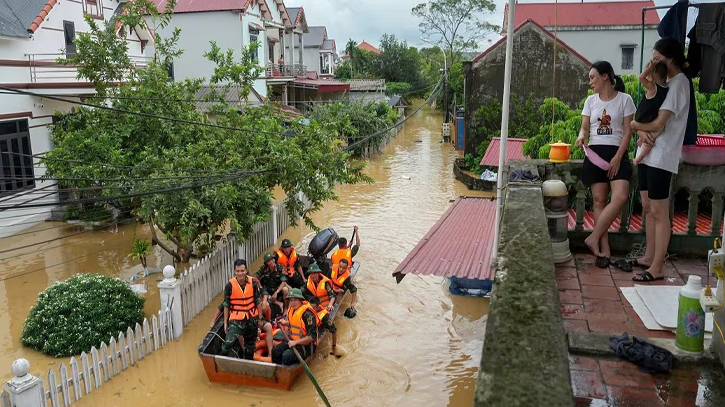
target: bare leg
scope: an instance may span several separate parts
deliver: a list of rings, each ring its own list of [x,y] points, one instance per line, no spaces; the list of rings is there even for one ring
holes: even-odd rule
[[[355,309],[356,297],[357,291],[353,293],[352,294],[351,300],[351,304],[350,308]]]
[[[266,336],[265,340],[267,345],[268,353],[271,357],[271,354],[273,346],[273,332],[271,323],[267,322],[263,324],[263,330],[266,334]]]
[[[629,182],[625,180],[615,180],[610,182],[612,193],[611,200],[600,212],[598,218],[595,222],[595,226],[593,232],[587,239],[587,246],[594,245],[595,242],[600,242],[600,256],[607,257],[611,255],[608,239],[608,235],[607,231],[628,200],[629,188]]]
[[[639,165],[642,161],[650,152],[653,146],[650,144],[646,143],[642,143],[640,152],[635,159],[634,162],[635,165]],[[645,134],[648,132],[643,132],[641,133]]]
[[[609,183],[597,183],[592,185],[591,184],[592,197],[593,195],[594,217],[595,227],[600,223],[599,219],[602,212],[607,205],[607,198],[609,191]],[[598,257],[602,256],[600,249],[601,241],[604,236],[596,237],[592,234],[584,242],[593,254]]]
[[[663,270],[668,246],[671,234],[671,225],[669,217],[669,199],[664,199],[660,200],[650,200],[651,211],[655,225],[655,242],[654,255],[649,271],[655,278],[663,276],[664,272]]]
[[[270,295],[266,295],[262,297],[262,300],[259,307],[262,315],[263,315],[265,320],[269,321],[271,318],[271,311],[268,300]]]
[[[644,256],[638,259],[637,262],[642,265],[651,265],[655,256],[656,234],[656,222],[651,210],[651,202],[649,198],[648,191],[641,191],[640,194],[643,208],[643,212],[646,216],[646,227],[645,231],[646,241],[646,247]]]

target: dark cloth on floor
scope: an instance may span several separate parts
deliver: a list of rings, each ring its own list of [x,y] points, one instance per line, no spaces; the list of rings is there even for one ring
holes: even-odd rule
[[[673,366],[673,357],[672,353],[665,349],[652,344],[642,339],[636,337],[630,338],[628,334],[624,333],[621,337],[610,337],[610,346],[616,353],[618,357],[640,366],[640,370],[650,373],[663,372],[669,373]]]
[[[526,181],[534,181],[539,180],[538,174],[534,174],[529,170],[517,169],[510,173],[509,177],[509,181],[513,182]]]

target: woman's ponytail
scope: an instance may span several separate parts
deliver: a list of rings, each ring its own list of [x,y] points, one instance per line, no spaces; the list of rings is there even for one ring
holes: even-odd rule
[[[621,92],[626,92],[626,88],[624,83],[622,77],[618,75],[614,75],[613,78],[613,86],[616,91]]]

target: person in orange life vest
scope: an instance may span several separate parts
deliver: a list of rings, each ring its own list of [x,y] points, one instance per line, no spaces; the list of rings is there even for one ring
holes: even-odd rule
[[[226,285],[224,289],[224,325],[225,339],[221,349],[223,355],[234,356],[232,348],[238,340],[243,350],[242,358],[253,359],[259,324],[259,306],[261,302],[261,288],[258,280],[248,276],[246,261],[237,258],[234,263],[234,276]]]
[[[259,330],[266,333],[266,341],[269,350],[273,345],[273,328],[271,323],[264,320],[260,318],[258,325]],[[219,306],[214,316],[211,321],[210,326],[210,330],[212,330],[216,324],[218,318],[223,315],[225,306],[223,301]]]
[[[329,311],[320,305],[320,301],[318,297],[313,297],[309,299],[309,303],[317,314],[318,320],[319,321],[318,328],[318,336],[321,336],[325,331],[329,331],[332,336],[332,354],[334,354],[336,347],[336,327],[332,321]]]
[[[333,265],[330,278],[334,290],[336,294],[341,294],[347,290],[352,294],[350,309],[355,310],[356,297],[357,287],[352,282],[349,270],[349,265],[346,259],[341,259],[338,265]]]
[[[306,282],[299,259],[296,251],[292,244],[291,240],[287,239],[284,239],[281,244],[281,248],[274,252],[277,264],[281,265],[287,277],[287,285],[293,288],[302,288]]]
[[[289,306],[286,313],[286,318],[280,320],[279,324],[283,326],[288,332],[289,338],[289,342],[284,342],[274,347],[272,351],[272,359],[273,363],[285,365],[291,365],[299,363],[292,349],[296,347],[302,358],[305,359],[313,354],[316,346],[315,339],[317,336],[317,315],[309,304],[305,302],[301,290],[297,288],[292,288],[286,298],[289,302]]]
[[[273,253],[268,252],[264,256],[264,263],[257,272],[256,276],[259,280],[263,289],[262,294],[262,305],[260,310],[267,320],[271,322],[272,316],[271,304],[274,303],[278,306],[280,313],[284,308],[284,297],[288,293],[290,288],[286,283],[287,277],[283,270],[282,266],[277,264]]]
[[[352,248],[348,248],[348,242],[346,238],[340,238],[338,241],[339,249],[334,252],[331,257],[331,262],[333,266],[338,264],[340,260],[344,258],[348,261],[348,265],[352,265],[353,261],[352,259],[358,252],[361,244],[360,242],[360,238],[357,226],[354,226],[355,244]]]
[[[312,297],[318,297],[321,306],[330,312],[333,310],[336,296],[331,283],[329,279],[322,274],[320,267],[316,263],[312,263],[308,270],[309,277],[305,288],[303,291],[303,295],[309,302]]]

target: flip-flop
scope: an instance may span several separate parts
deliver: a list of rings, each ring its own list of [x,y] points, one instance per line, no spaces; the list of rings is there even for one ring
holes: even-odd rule
[[[664,276],[656,277],[653,276],[650,272],[646,271],[643,272],[632,277],[632,280],[636,282],[650,282],[658,280],[664,279]],[[636,277],[641,277],[641,279],[636,279]]]
[[[639,263],[638,259],[630,259],[632,260],[627,260],[627,262],[630,266],[634,266],[639,267],[645,269],[647,269],[651,266],[640,263]]]
[[[595,262],[595,266],[599,268],[606,268],[610,265],[610,261],[609,257],[598,256]]]
[[[632,263],[624,259],[620,259],[615,262],[614,261],[614,266],[618,268],[620,270],[624,272],[633,272]]]

